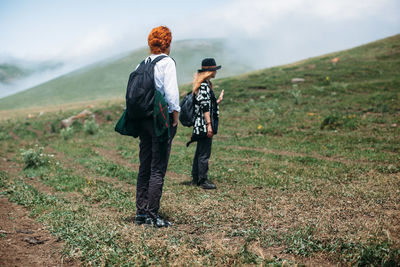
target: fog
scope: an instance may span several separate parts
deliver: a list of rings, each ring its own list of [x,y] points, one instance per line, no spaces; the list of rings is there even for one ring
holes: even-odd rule
[[[170,1],[166,7],[162,1],[155,0],[153,4],[163,8],[150,8],[144,3],[139,4],[135,1],[91,2],[72,1],[65,2],[38,0],[38,4],[9,2],[8,5],[0,3],[0,25],[4,38],[0,44],[0,62],[8,58],[17,58],[23,61],[41,62],[50,60],[63,63],[62,67],[55,70],[38,73],[9,85],[0,85],[0,97],[23,90],[87,65],[126,53],[146,46],[147,35],[151,28],[160,25],[166,25],[171,29],[174,41],[186,39],[221,38],[228,40],[227,50],[234,58],[255,69],[264,68],[289,63],[307,58],[354,47],[399,33],[400,29],[400,1],[396,0],[322,0],[318,1],[310,0],[251,0],[223,0],[219,1],[203,0],[202,4],[192,2]]]
[[[23,78],[15,79],[8,83],[0,83],[0,98],[2,98],[25,90],[36,86],[71,72],[104,60],[111,60],[116,59],[129,53],[124,50],[112,50],[110,51],[106,51],[100,54],[94,55],[90,55],[87,57],[83,57],[79,59],[68,60],[61,58],[55,58],[55,60],[59,66],[50,69],[40,70],[41,69],[35,71],[31,74]],[[0,64],[8,64],[27,69],[39,68],[40,65],[48,63],[46,62],[39,62],[25,61],[21,59],[10,58],[4,57],[0,59]]]

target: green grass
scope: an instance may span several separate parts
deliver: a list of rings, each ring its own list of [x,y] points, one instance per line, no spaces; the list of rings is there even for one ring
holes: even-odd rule
[[[53,233],[65,241],[64,255],[80,259],[85,265],[204,265],[217,266],[248,265],[279,266],[283,264],[379,266],[398,266],[400,261],[399,217],[400,133],[400,34],[393,37],[352,49],[284,66],[280,66],[229,78],[214,81],[216,94],[225,89],[225,97],[220,108],[220,131],[214,138],[209,177],[218,186],[216,191],[206,191],[181,183],[189,180],[195,145],[185,146],[191,135],[191,129],[179,126],[173,145],[164,187],[160,213],[174,223],[175,229],[156,229],[134,226],[131,220],[135,212],[135,187],[138,168],[139,140],[121,136],[114,132],[114,124],[122,113],[123,103],[105,104],[92,108],[99,131],[93,134],[85,133],[84,118],[72,125],[73,133],[66,140],[58,127],[61,120],[81,111],[81,109],[44,115],[35,119],[21,118],[11,119],[0,124],[1,157],[4,162],[0,174],[1,193],[18,204],[26,206],[34,218],[45,223]],[[44,146],[43,153],[56,155],[50,164],[23,170],[24,164],[19,150],[37,149]],[[290,80],[295,77],[304,78],[305,82],[293,85]],[[329,60],[339,56],[339,62],[334,66]],[[180,91],[189,90],[188,85]]]

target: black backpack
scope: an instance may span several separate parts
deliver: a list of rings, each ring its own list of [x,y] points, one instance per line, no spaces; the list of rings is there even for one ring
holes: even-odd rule
[[[131,73],[129,79],[127,87],[126,96],[126,114],[128,118],[136,120],[151,117],[153,114],[153,108],[155,96],[154,68],[154,65],[159,61],[168,56],[162,55],[157,57],[150,62],[142,61],[136,70]]]
[[[194,104],[192,92],[189,92],[182,100],[180,104],[181,110],[180,114],[179,115],[179,119],[182,125],[189,127],[190,127],[194,125]]]

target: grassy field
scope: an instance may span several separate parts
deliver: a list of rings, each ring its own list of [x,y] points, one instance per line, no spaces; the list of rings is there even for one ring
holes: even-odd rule
[[[17,109],[31,107],[41,107],[87,101],[121,98],[125,96],[126,85],[129,75],[148,53],[148,49],[139,49],[126,55],[96,63],[86,67],[67,74],[19,93],[0,99],[0,110]],[[205,57],[215,57],[218,63],[224,66],[220,73],[223,76],[231,76],[251,70],[251,67],[247,66],[242,62],[235,61],[235,58],[231,56],[233,52],[225,48],[227,42],[222,39],[212,39],[208,40],[190,40],[178,41],[172,44],[171,49],[171,56],[176,60],[177,66],[178,80],[179,84],[191,82],[194,72],[201,66],[201,60]]]
[[[156,229],[134,225],[131,218],[135,213],[135,185],[138,168],[138,140],[118,135],[112,128],[124,109],[124,103],[100,103],[91,108],[95,123],[82,120],[75,123],[69,131],[60,129],[60,121],[85,108],[49,113],[31,118],[13,118],[0,123],[1,157],[0,185],[2,194],[12,201],[28,208],[32,217],[41,222],[65,243],[64,255],[81,260],[84,264],[125,266],[140,265],[206,265],[215,266],[250,265],[273,266],[304,265],[319,266],[342,265],[371,266],[400,266],[400,34],[393,37],[352,49],[273,68],[214,81],[216,94],[225,89],[225,98],[221,106],[220,131],[214,140],[210,166],[210,178],[218,186],[216,191],[206,191],[184,184],[189,178],[195,146],[184,146],[190,137],[190,129],[180,126],[174,141],[162,199],[160,213],[175,223],[172,229]],[[292,83],[291,78],[305,78],[304,82]],[[338,63],[330,62],[338,56]]]

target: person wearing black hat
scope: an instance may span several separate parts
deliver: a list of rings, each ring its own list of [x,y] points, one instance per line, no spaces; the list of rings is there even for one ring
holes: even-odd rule
[[[194,77],[192,93],[194,97],[193,99],[195,108],[194,113],[195,118],[191,140],[188,144],[197,141],[197,145],[192,167],[192,184],[197,185],[205,189],[216,189],[216,186],[208,180],[208,162],[211,154],[212,138],[218,131],[219,108],[218,105],[223,99],[224,89],[220,94],[218,99],[216,99],[210,79],[215,78],[217,70],[221,68],[221,66],[217,66],[216,61],[212,58],[205,58],[202,62],[201,69],[198,70]]]

